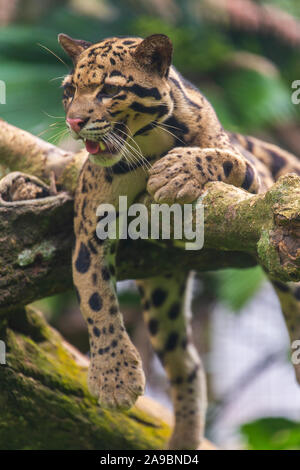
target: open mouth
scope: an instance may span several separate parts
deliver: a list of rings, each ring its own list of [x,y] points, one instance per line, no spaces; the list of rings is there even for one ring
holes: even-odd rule
[[[119,148],[116,147],[113,143],[107,142],[102,141],[98,142],[86,139],[84,142],[85,144],[86,150],[87,150],[89,154],[95,155],[108,154],[115,155],[113,154],[119,153]]]
[[[120,154],[121,149],[125,144],[126,140],[126,136],[125,127],[123,122],[119,122],[114,126],[112,135],[104,140],[95,141],[83,137],[86,149],[90,155],[110,157],[116,156],[116,154]]]

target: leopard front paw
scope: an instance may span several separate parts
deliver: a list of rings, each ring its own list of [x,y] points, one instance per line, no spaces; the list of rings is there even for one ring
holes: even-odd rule
[[[172,151],[160,160],[154,164],[149,174],[150,174],[147,186],[147,189],[157,203],[165,203],[169,204],[178,203],[182,204],[186,203],[190,203],[196,200],[201,194],[202,187],[197,178],[193,173],[191,165],[189,165],[189,161],[190,157],[185,148],[177,148],[176,151]]]
[[[128,409],[133,406],[139,396],[144,393],[145,382],[145,378],[140,357],[131,344],[130,350],[126,345],[121,348],[120,353],[113,357],[108,358],[105,360],[94,359],[90,365],[89,372],[88,382],[91,393],[99,398],[99,403],[101,407],[111,409]]]

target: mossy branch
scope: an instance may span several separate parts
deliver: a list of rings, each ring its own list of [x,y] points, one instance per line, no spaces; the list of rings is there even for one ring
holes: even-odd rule
[[[141,398],[133,409],[127,412],[111,412],[99,408],[96,401],[87,390],[87,372],[88,360],[62,339],[58,333],[47,325],[42,315],[31,308],[24,309],[20,308],[15,310],[7,322],[1,321],[1,336],[5,341],[7,350],[6,365],[0,365],[0,378],[1,382],[0,401],[1,410],[0,421],[0,450],[28,449],[43,450],[63,449],[68,450],[80,449],[109,450],[154,449],[163,448],[170,431],[167,413],[154,402]]]
[[[204,193],[198,201],[204,205],[204,232],[205,236],[204,251],[210,249],[228,252],[233,250],[241,253],[252,255],[271,277],[283,281],[300,281],[300,177],[295,174],[289,174],[281,177],[265,194],[253,195],[239,188],[220,182],[213,182],[206,185]],[[150,208],[152,201],[151,196],[145,195],[142,200]],[[197,252],[193,252],[194,258],[198,256]],[[194,211],[194,224],[196,223]]]
[[[0,337],[6,342],[6,365],[0,365],[0,378],[1,382],[0,397],[1,414],[0,419],[0,450],[28,449],[41,450],[72,450],[76,449],[93,450],[138,450],[159,449],[164,448],[171,431],[172,417],[168,411],[150,398],[142,397],[138,400],[135,407],[128,411],[110,411],[100,408],[97,404],[97,400],[90,395],[87,388],[87,377],[88,359],[69,344],[52,328],[46,322],[41,313],[31,307],[15,309],[8,318],[0,318]],[[213,445],[204,439],[201,449],[214,450]]]

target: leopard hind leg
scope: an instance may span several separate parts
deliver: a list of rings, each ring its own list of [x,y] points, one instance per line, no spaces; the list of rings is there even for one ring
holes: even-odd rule
[[[168,449],[177,450],[197,449],[202,441],[204,433],[206,405],[206,387],[204,370],[200,358],[192,340],[190,304],[191,304],[191,288],[192,276],[190,275],[187,282],[187,275],[183,273],[157,277],[137,282],[142,299],[143,313],[149,330],[151,342],[165,369],[171,385],[171,395],[174,409],[175,421],[174,430],[168,445]]]

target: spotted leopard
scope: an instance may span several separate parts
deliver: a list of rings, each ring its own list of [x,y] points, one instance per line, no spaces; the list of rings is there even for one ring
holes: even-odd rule
[[[81,308],[89,329],[91,357],[88,382],[91,392],[97,396],[102,407],[131,407],[144,390],[145,380],[140,357],[125,329],[116,294],[115,258],[118,242],[99,239],[95,230],[98,222],[96,211],[100,203],[109,203],[118,208],[118,195],[127,195],[129,205],[145,188],[160,203],[187,203],[198,199],[207,181],[222,181],[253,193],[264,191],[281,175],[288,172],[300,173],[300,164],[296,157],[275,146],[252,138],[226,132],[220,123],[212,106],[197,88],[181,76],[172,64],[172,43],[167,36],[158,33],[144,39],[133,37],[112,37],[94,44],[59,34],[59,41],[66,53],[71,57],[74,67],[63,82],[66,121],[74,138],[83,140],[89,155],[81,173],[76,193],[74,227],[76,239],[73,255],[73,276]],[[190,314],[191,292],[191,280],[177,266],[169,275],[138,281],[144,313],[152,344],[164,366],[170,381],[175,414],[175,426],[169,445],[170,449],[193,449],[198,447],[203,437],[206,407],[206,390],[203,366],[191,338]],[[296,285],[290,286],[273,281],[286,317],[293,317],[287,324],[292,339],[300,336],[300,288]],[[296,374],[300,382],[300,369]]]

